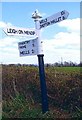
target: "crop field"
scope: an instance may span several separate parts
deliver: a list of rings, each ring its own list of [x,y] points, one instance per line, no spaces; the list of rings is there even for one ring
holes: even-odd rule
[[[66,118],[69,120],[69,119],[74,118],[79,119],[81,116],[82,118],[82,99],[80,94],[82,91],[82,71],[80,67],[54,67],[48,66],[50,67],[45,67],[45,74],[47,89],[47,93],[49,106],[49,110],[47,113],[43,114],[42,115],[41,100],[41,93],[39,75],[39,71],[38,67],[33,66],[7,65],[3,65],[2,68],[2,100],[3,98],[2,107],[2,117],[5,118],[29,118],[27,119],[34,118],[44,118],[44,120],[45,120],[48,118],[55,120],[57,118],[61,120],[61,118],[65,119]]]

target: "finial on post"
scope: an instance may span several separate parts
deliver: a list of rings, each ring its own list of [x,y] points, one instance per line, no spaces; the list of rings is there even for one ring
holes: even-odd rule
[[[36,20],[40,19],[41,18],[42,18],[41,14],[39,13],[37,9],[36,9],[34,13],[32,13],[32,18]]]

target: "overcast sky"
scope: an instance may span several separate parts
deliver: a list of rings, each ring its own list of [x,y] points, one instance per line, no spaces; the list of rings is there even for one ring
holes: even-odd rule
[[[32,16],[32,14],[37,8],[43,17],[44,18],[48,17],[54,14],[63,10],[67,10],[69,13],[69,15],[67,19],[58,23],[52,25],[41,30],[41,38],[43,42],[44,56],[44,62],[47,63],[53,63],[61,61],[61,57],[63,60],[64,61],[70,61],[79,63],[80,61],[80,2],[2,2],[0,5],[2,9],[2,17],[0,20],[0,34],[1,32],[0,39],[0,63],[5,63],[9,64],[10,63],[20,63],[33,64],[37,64],[38,62],[37,55],[33,56],[20,57],[19,54],[18,46],[18,42],[28,40],[30,40],[30,37],[26,38],[12,37],[8,36],[3,32],[3,28],[7,26],[15,26],[25,28],[34,28],[35,26],[33,19],[31,18]]]

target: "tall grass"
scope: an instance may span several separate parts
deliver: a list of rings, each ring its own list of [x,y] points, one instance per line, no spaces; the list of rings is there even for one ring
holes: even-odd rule
[[[80,105],[80,101],[82,105],[82,99],[80,99],[80,91],[81,79],[80,79],[82,74],[80,72],[80,68],[78,67],[47,67],[45,68],[45,72],[47,88],[49,107],[49,112],[42,114],[41,103],[41,93],[39,75],[38,69],[37,67],[19,66],[3,66],[2,75],[3,81],[2,86],[3,84],[3,118],[46,118],[54,118],[52,119],[59,118],[77,118],[82,117],[82,111]]]

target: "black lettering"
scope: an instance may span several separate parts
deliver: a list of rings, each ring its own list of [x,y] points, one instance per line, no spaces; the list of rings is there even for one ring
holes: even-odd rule
[[[34,48],[34,43],[32,45]]]
[[[44,22],[43,27],[45,27],[47,23],[45,23]]]
[[[29,49],[28,51],[23,51],[19,53],[23,55],[30,54]]]
[[[26,45],[27,44],[31,41],[25,41]]]
[[[25,42],[20,42],[19,45],[21,45],[25,44]]]
[[[41,19],[40,24],[47,22],[47,18],[42,20]]]
[[[28,31],[28,35],[32,35],[32,31]]]
[[[52,19],[51,24],[54,24],[55,22],[55,20],[53,20]]]
[[[66,19],[63,15],[62,18],[64,21]]]
[[[35,33],[35,31],[24,31],[24,34],[30,35],[34,35]]]
[[[56,22],[56,23],[60,21],[59,20],[57,17]]]
[[[18,31],[19,34],[23,34],[23,31],[21,30]]]
[[[34,50],[32,48],[32,53],[34,53]]]
[[[40,23],[41,25],[43,22],[43,20],[41,20]]]
[[[8,29],[7,28],[7,33],[14,33],[14,35],[17,31],[14,29],[10,29],[12,28]]]
[[[40,25],[40,29],[44,27],[44,25]]]
[[[33,36],[35,33],[35,31],[33,31]]]
[[[23,31],[25,32],[23,33],[28,35],[28,31]]]
[[[7,33],[11,33],[11,28],[9,29],[7,29]]]
[[[28,32],[30,35],[34,35],[36,33],[34,31],[30,31]]]
[[[57,18],[51,21],[51,24],[57,23],[57,22],[61,21],[61,17]]]
[[[47,22],[47,26],[51,25],[50,24],[50,22]]]
[[[59,21],[57,17],[56,19],[55,19],[52,21],[50,22],[53,24],[58,22]]]
[[[26,45],[22,46],[18,47],[21,49],[26,48]]]
[[[48,25],[56,23],[60,21],[61,21],[61,17],[59,17],[49,22],[43,23],[45,24],[40,25],[40,29],[46,26],[50,26]]]
[[[61,17],[58,17],[58,22],[61,21]]]
[[[62,10],[61,15],[64,15],[65,13],[65,11],[63,11]]]
[[[15,34],[17,31],[15,29],[10,29],[13,31],[11,32]]]
[[[48,23],[45,23],[41,25],[40,24],[40,29],[46,26],[50,25],[50,22],[46,22]]]
[[[20,53],[20,54],[24,54],[24,51],[23,51],[21,52]]]

